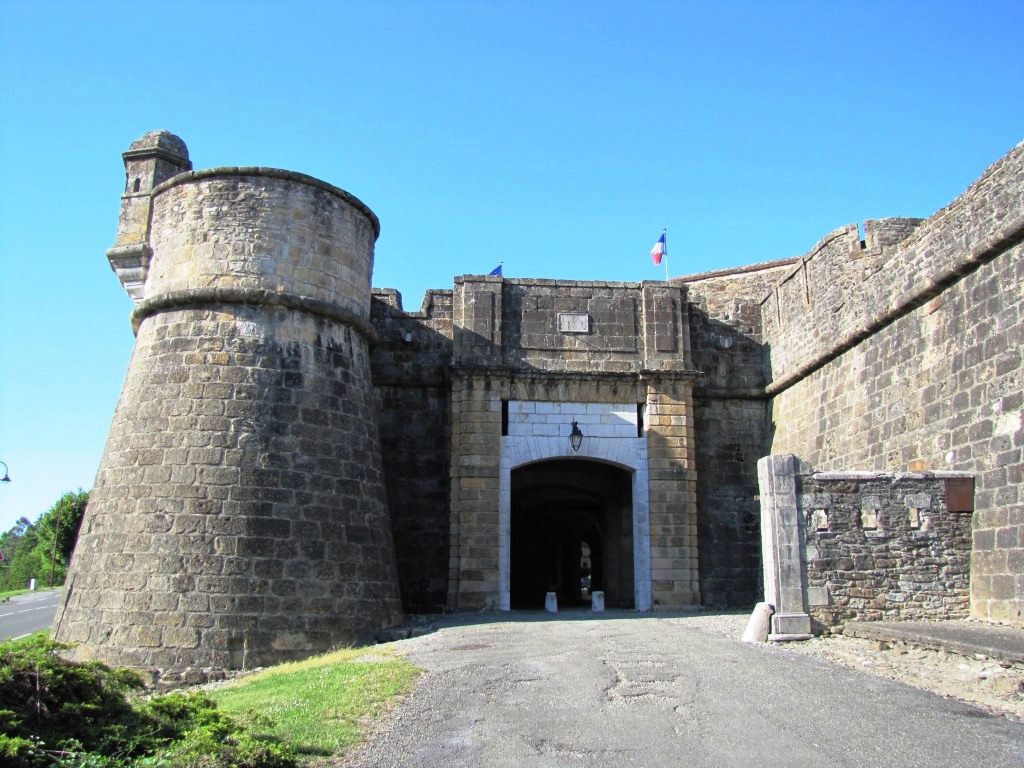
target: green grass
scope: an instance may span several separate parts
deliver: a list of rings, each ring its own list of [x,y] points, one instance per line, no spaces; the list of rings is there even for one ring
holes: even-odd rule
[[[221,710],[230,715],[240,715],[252,709],[271,718],[275,724],[270,732],[307,756],[323,756],[339,754],[359,744],[372,720],[381,716],[404,693],[413,687],[418,672],[415,666],[388,650],[379,648],[360,648],[343,650],[304,661],[277,666],[252,675],[225,687],[210,692]]]

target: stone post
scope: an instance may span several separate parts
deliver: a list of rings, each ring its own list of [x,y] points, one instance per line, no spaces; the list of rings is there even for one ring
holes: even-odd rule
[[[800,525],[796,494],[796,461],[793,455],[772,455],[758,460],[758,475],[761,503],[762,558],[764,571],[765,601],[774,607],[769,638],[776,641],[810,638],[811,627],[806,605],[801,553]]]

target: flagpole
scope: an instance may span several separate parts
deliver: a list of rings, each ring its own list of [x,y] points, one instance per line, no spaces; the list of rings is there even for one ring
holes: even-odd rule
[[[662,230],[665,237],[665,252],[664,256],[665,268],[665,278],[667,283],[669,280],[668,257],[667,236],[667,228]]]
[[[667,242],[667,228],[663,228],[662,234],[651,250],[651,255],[654,261],[655,265],[660,265],[664,260],[665,266],[665,277],[666,283],[669,279],[669,272],[667,260],[668,253]]]

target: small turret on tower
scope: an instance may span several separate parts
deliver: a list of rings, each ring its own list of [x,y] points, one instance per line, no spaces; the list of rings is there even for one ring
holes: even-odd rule
[[[149,224],[152,190],[162,182],[181,173],[192,170],[187,147],[179,137],[165,130],[158,130],[146,134],[132,143],[127,151],[122,154],[126,172],[126,186],[123,194],[116,241],[113,247],[106,252],[111,265],[128,294],[137,302],[141,300],[152,252],[149,245]]]

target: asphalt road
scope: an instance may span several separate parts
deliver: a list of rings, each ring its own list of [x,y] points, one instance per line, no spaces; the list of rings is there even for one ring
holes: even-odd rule
[[[752,645],[697,628],[683,619],[607,613],[597,621],[589,614],[559,614],[557,619],[540,614],[457,616],[445,621],[475,623],[444,626],[434,633],[393,644],[425,670],[416,689],[399,707],[368,746],[342,764],[353,767],[496,768],[723,766],[899,767],[1018,768],[1024,764],[1024,726],[940,696],[769,645]]]
[[[52,624],[62,591],[58,590],[40,591],[19,595],[11,598],[6,602],[0,603],[0,640],[15,639],[49,628]]]

